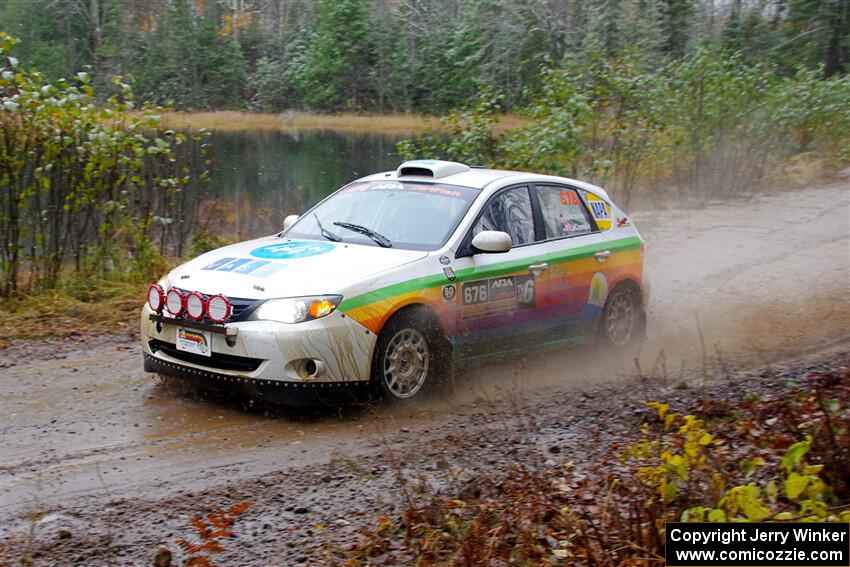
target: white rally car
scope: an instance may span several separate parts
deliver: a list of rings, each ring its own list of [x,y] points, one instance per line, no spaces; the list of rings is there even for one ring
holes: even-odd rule
[[[300,217],[288,216],[281,233],[216,249],[177,267],[150,289],[140,318],[145,370],[192,381],[209,389],[231,389],[276,403],[334,403],[361,400],[375,393],[390,399],[411,399],[448,377],[453,366],[484,356],[549,345],[562,345],[591,339],[622,347],[642,333],[645,325],[644,242],[633,224],[600,187],[571,179],[527,173],[475,168],[456,162],[421,160],[405,162],[395,171],[368,176],[339,189]]]

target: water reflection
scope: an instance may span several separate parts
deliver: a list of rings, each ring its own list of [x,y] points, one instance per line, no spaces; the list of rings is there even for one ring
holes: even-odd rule
[[[211,194],[215,202],[206,202],[201,208],[200,226],[208,225],[212,219],[227,231],[233,231],[239,240],[271,233],[281,229],[284,216],[294,213],[299,214],[342,185],[364,175],[396,168],[401,161],[394,147],[400,137],[371,134],[342,133],[325,131],[293,132],[246,131],[242,132],[213,132],[210,141],[212,145]]]

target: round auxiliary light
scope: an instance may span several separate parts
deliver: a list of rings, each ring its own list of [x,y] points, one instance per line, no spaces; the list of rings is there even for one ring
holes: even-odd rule
[[[197,321],[203,317],[205,309],[205,300],[202,294],[196,291],[190,293],[186,296],[185,307],[187,316]]]
[[[209,319],[216,323],[221,323],[228,319],[232,313],[232,306],[229,300],[224,296],[219,294],[211,296],[208,300],[206,312]]]
[[[166,295],[166,308],[168,312],[175,316],[179,316],[183,311],[185,307],[185,295],[180,291],[174,288],[172,288]]]
[[[149,307],[156,313],[160,313],[163,309],[165,305],[165,294],[161,286],[157,284],[151,284],[148,288],[147,295]]]

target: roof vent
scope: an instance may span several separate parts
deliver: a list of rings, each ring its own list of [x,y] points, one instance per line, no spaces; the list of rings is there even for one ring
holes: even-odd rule
[[[413,160],[402,163],[397,170],[398,177],[409,176],[429,177],[436,179],[452,175],[469,171],[470,169],[467,165],[457,162],[434,160]]]

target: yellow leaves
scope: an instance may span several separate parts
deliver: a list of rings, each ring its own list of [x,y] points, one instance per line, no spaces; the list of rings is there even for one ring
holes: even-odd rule
[[[827,486],[823,480],[816,476],[810,476],[810,482],[808,487],[806,490],[806,494],[809,498],[814,499],[823,499]]]
[[[800,516],[807,520],[820,520],[826,518],[828,514],[827,506],[824,502],[810,499],[801,502],[799,516]]]
[[[762,501],[759,488],[754,483],[741,486],[735,487],[730,490],[721,502],[726,501],[727,507],[735,512],[741,511],[748,521],[759,521],[770,517],[771,511],[766,507]]]
[[[678,493],[678,489],[674,480],[669,482],[665,481],[659,487],[659,494],[662,498],[665,503],[669,503],[673,501],[676,497]]]
[[[657,410],[658,416],[659,419],[664,420],[667,413],[669,409],[669,404],[657,402],[647,402],[646,406]]]
[[[0,55],[6,55],[19,40],[5,32],[0,31]]]
[[[680,428],[679,431],[680,434],[684,434],[696,428],[702,428],[702,423],[699,419],[692,415],[684,415],[683,418],[685,422]]]
[[[657,458],[657,464],[653,466],[644,466],[639,469],[639,476],[668,504],[675,500],[680,490],[691,477],[691,470],[703,470],[707,466],[704,452],[714,439],[713,435],[706,431],[702,421],[693,415],[682,415],[670,412],[668,403],[648,402],[647,407],[656,410],[658,419],[662,421],[664,434],[657,441],[645,438],[630,445],[626,453],[634,459],[645,460]],[[643,423],[640,430],[647,436],[650,432],[649,423]],[[714,484],[722,491],[723,481],[714,479]],[[682,424],[677,430],[672,431],[673,425],[678,422]]]
[[[820,473],[824,465],[820,464],[816,465],[807,465],[803,467],[803,473],[807,475],[816,475]]]
[[[688,481],[688,461],[680,455],[673,455],[666,452],[666,457],[662,454],[662,460],[666,468],[684,481]]]
[[[247,28],[253,20],[253,13],[239,13],[234,15],[230,14],[224,15],[222,19],[222,25],[217,31],[217,36],[224,38],[234,35],[234,33]]]
[[[708,522],[726,522],[727,518],[725,512],[721,509],[712,509],[708,514]]]
[[[681,514],[680,520],[683,522],[705,522],[705,508],[701,506],[697,506],[686,510]]]
[[[669,413],[669,404],[657,402],[647,402],[645,406],[656,410],[658,418],[663,421],[665,431],[668,431],[678,416],[676,413]],[[641,430],[646,434],[648,431],[648,425],[645,423]]]
[[[781,465],[788,474],[799,465],[802,459],[809,450],[811,446],[812,436],[806,436],[805,440],[795,443],[788,448],[781,461]]]
[[[778,494],[778,487],[776,481],[772,478],[767,484],[765,488],[765,493],[768,499],[771,504],[775,504],[777,500]]]
[[[701,504],[680,513],[681,521],[701,521],[706,522],[784,520],[799,518],[809,521],[838,521],[841,514],[828,509],[832,496],[826,483],[819,476],[824,470],[823,464],[806,464],[805,459],[812,449],[812,436],[788,446],[784,453],[771,454],[768,448],[755,445],[753,451],[739,450],[736,436],[716,437],[698,416],[672,413],[668,404],[652,402],[646,404],[658,417],[640,426],[644,437],[628,446],[626,457],[639,461],[637,478],[644,488],[652,490],[648,506],[662,506],[666,510],[673,510],[678,502],[693,502]],[[738,457],[738,470],[732,475],[717,463],[730,463],[733,456]],[[844,511],[843,516],[850,517],[850,511]],[[748,431],[743,425],[737,432]]]
[[[796,500],[808,486],[810,481],[810,477],[791,472],[785,482],[785,496],[790,500]]]
[[[727,520],[725,512],[720,508],[707,509],[701,506],[698,506],[684,511],[681,516],[681,522],[726,522]]]
[[[628,446],[625,452],[627,457],[631,457],[633,459],[644,459],[654,452],[657,445],[657,443],[644,439],[643,439]]]

